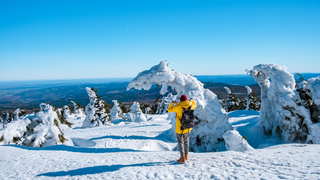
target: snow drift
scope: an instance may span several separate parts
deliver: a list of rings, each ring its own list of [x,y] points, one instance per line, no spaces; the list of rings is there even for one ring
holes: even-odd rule
[[[150,69],[139,73],[137,77],[132,80],[128,85],[127,90],[134,88],[140,90],[142,89],[149,90],[153,83],[161,86],[160,94],[164,95],[170,85],[177,93],[178,97],[184,94],[189,98],[193,98],[197,104],[197,107],[194,112],[197,120],[198,120],[190,135],[190,148],[195,152],[218,151],[225,149],[223,141],[218,141],[222,139],[222,135],[227,131],[232,129],[232,127],[228,121],[227,114],[223,109],[216,95],[208,89],[204,89],[203,84],[194,77],[190,75],[177,72],[170,69],[166,61],[161,61],[159,65],[154,66]]]

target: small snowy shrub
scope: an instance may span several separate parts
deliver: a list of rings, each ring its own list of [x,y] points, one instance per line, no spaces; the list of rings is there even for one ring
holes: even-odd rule
[[[146,116],[143,114],[140,108],[140,104],[138,102],[134,102],[131,106],[130,109],[131,111],[127,113],[124,117],[125,120],[133,122],[146,122],[147,120]]]
[[[222,135],[227,131],[233,129],[227,118],[227,114],[219,102],[216,94],[207,89],[204,89],[203,84],[194,77],[193,77],[188,74],[182,74],[172,70],[168,67],[168,63],[165,61],[161,61],[159,65],[154,66],[150,69],[139,73],[128,85],[127,90],[134,88],[139,90],[143,89],[148,90],[151,88],[153,83],[161,86],[160,94],[165,94],[168,90],[169,85],[170,87],[177,92],[177,98],[184,94],[189,98],[193,98],[197,104],[197,108],[193,111],[197,119],[197,123],[190,134],[190,147],[193,151],[198,152],[219,151],[224,149],[218,139],[222,139]],[[175,128],[173,124],[172,128]]]
[[[240,99],[238,99],[235,95],[228,87],[224,87],[225,90],[227,94],[227,98],[224,101],[224,106],[226,111],[228,112],[238,110],[242,109],[241,108],[241,103],[242,103]]]
[[[85,114],[83,108],[82,109],[81,105],[74,101],[70,101],[73,103],[74,109],[73,114],[76,115],[80,115],[80,116]]]
[[[114,105],[110,112],[111,120],[111,121],[114,120],[119,119],[123,119],[124,116],[120,107],[119,108],[119,104],[117,100],[113,100],[111,101],[115,104]]]
[[[98,126],[110,125],[111,122],[105,108],[106,107],[106,103],[104,100],[100,100],[100,98],[97,94],[97,90],[94,90],[94,88],[91,88],[87,87],[86,90],[90,99],[90,101],[88,105],[86,106],[85,111],[87,115],[83,123],[82,127],[84,128],[88,128]]]
[[[254,92],[249,86],[245,86],[245,87],[247,90],[247,97],[245,98],[246,110],[252,110],[259,111],[260,109],[260,100],[259,100]]]
[[[19,108],[15,110],[14,113],[14,120],[17,120],[22,116],[28,113],[24,110],[22,110]]]
[[[70,115],[70,110],[68,106],[64,106],[61,110],[61,108],[56,109],[55,113],[56,112],[57,113],[59,120],[61,124],[64,124],[69,125],[67,126],[71,128],[73,124],[73,123],[70,122],[66,119],[70,118],[71,114]]]
[[[228,151],[238,151],[242,152],[252,150],[254,150],[248,143],[245,138],[240,135],[238,131],[232,130],[230,130],[223,134],[223,137],[225,141],[225,145]]]
[[[149,107],[145,108],[145,114],[151,114],[151,109],[152,108]]]

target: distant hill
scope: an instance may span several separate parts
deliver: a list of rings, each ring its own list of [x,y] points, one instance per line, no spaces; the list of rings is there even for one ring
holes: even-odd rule
[[[0,82],[0,111],[3,110],[21,108],[38,108],[40,103],[47,102],[54,106],[59,107],[66,105],[72,106],[71,100],[78,102],[84,107],[89,101],[85,87],[93,87],[98,90],[98,94],[109,104],[112,104],[111,100],[117,99],[120,102],[125,102],[129,104],[134,101],[138,101],[149,104],[152,104],[159,95],[159,90],[157,90],[155,85],[148,91],[141,90],[143,91],[134,90],[126,91],[126,87],[132,78],[108,78],[104,79],[94,79],[72,80],[59,80],[37,81],[14,81]],[[212,75],[210,76],[196,76],[196,78],[204,83],[204,87],[209,89],[218,95],[218,98],[225,98],[226,94],[223,87],[226,86],[230,88],[237,96],[241,98],[246,96],[246,90],[244,86],[248,85],[255,91],[258,96],[260,95],[260,88],[253,78],[248,75]],[[307,79],[314,77],[320,76],[320,73],[300,73]]]

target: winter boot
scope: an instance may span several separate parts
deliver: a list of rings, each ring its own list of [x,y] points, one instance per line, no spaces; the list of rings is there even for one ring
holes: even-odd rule
[[[188,160],[188,154],[185,154],[185,155],[184,159],[187,160]]]
[[[182,157],[178,160],[176,161],[179,163],[185,164],[183,163],[185,163],[185,159],[186,158]]]

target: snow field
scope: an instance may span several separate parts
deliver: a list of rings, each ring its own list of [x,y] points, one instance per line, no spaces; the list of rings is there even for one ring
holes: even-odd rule
[[[232,151],[201,153],[189,153],[190,159],[186,164],[179,164],[175,162],[179,157],[179,151],[172,151],[177,144],[157,136],[172,127],[166,115],[147,115],[152,118],[149,122],[137,123],[130,123],[119,120],[111,126],[106,126],[82,129],[74,125],[73,130],[62,124],[66,136],[72,139],[74,146],[59,145],[40,148],[35,148],[12,145],[0,146],[0,179],[115,179],[237,179],[320,179],[320,145],[300,144],[284,144],[251,151],[240,152]],[[230,123],[239,129],[251,128],[250,123],[254,124],[260,113],[253,111],[243,111],[230,112]]]

